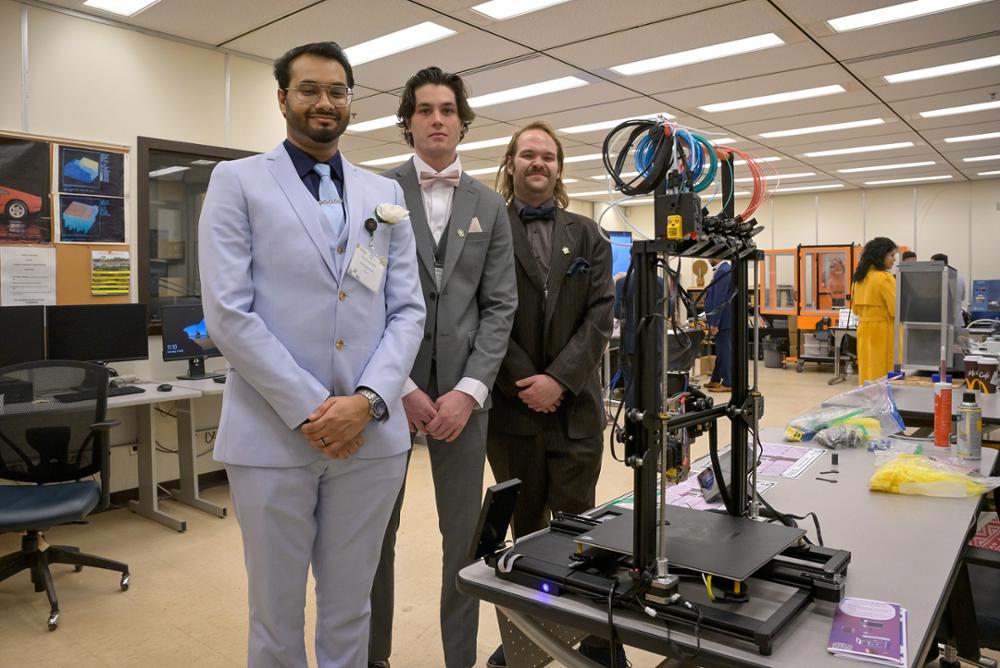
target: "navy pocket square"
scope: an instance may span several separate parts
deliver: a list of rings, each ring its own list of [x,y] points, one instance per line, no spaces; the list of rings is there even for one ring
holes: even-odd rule
[[[566,273],[566,275],[573,275],[577,273],[589,273],[591,266],[589,262],[584,258],[578,257],[573,260]]]

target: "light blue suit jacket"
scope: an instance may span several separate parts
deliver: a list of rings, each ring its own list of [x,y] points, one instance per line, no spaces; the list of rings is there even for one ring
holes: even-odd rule
[[[400,394],[421,342],[426,310],[420,289],[414,240],[409,219],[393,225],[379,224],[374,236],[376,254],[388,260],[381,288],[373,293],[346,272],[357,245],[368,246],[370,237],[363,225],[380,203],[405,204],[399,184],[361,170],[343,160],[348,242],[338,272],[323,227],[329,225],[317,202],[300,179],[283,144],[268,153],[218,165],[212,174],[199,223],[199,258],[203,304],[208,330],[232,369],[225,390],[214,456],[217,461],[239,465],[273,467],[304,466],[324,457],[309,445],[297,427],[330,395],[352,395],[358,386],[369,386],[385,400],[391,416],[386,423],[370,422],[363,431],[365,443],[356,457],[381,458],[405,452],[411,445]]]

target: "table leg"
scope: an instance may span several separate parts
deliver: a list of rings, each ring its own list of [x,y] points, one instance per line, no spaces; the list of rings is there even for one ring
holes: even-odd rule
[[[227,508],[207,501],[200,497],[197,468],[197,456],[195,450],[194,410],[192,400],[177,401],[176,407],[178,455],[179,459],[179,489],[171,490],[173,499],[207,513],[223,518],[227,516]]]
[[[158,506],[158,493],[155,461],[156,457],[155,448],[156,442],[154,408],[153,404],[145,404],[136,407],[138,421],[138,472],[139,482],[138,489],[139,499],[128,502],[130,509],[134,512],[179,532],[186,532],[186,522],[160,510]]]
[[[567,646],[567,639],[561,638],[552,630],[546,628],[529,616],[498,606],[498,611],[507,617],[514,626],[532,643],[567,668],[599,668],[599,665],[582,656],[571,647],[574,643],[587,634],[580,632],[570,633]],[[518,665],[517,656],[512,653],[506,657],[509,665],[514,668]],[[505,641],[505,655],[509,643]]]

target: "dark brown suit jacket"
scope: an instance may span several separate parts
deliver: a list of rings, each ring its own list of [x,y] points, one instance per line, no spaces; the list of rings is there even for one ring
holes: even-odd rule
[[[515,435],[536,435],[553,419],[567,426],[567,436],[572,439],[591,437],[604,429],[605,421],[599,374],[601,357],[612,331],[614,290],[611,272],[611,246],[601,235],[595,222],[583,216],[558,209],[554,221],[551,264],[545,297],[545,282],[533,253],[527,233],[516,208],[512,204],[509,209],[517,277],[518,305],[507,351],[495,383],[489,425],[491,431]],[[517,380],[540,373],[550,374],[568,389],[556,414],[545,414],[532,411],[518,397]]]

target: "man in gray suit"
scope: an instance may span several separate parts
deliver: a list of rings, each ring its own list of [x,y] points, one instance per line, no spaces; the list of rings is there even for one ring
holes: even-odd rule
[[[402,398],[411,432],[427,435],[443,551],[440,622],[446,668],[470,668],[476,661],[479,601],[456,591],[456,574],[465,565],[481,504],[490,390],[504,356],[517,302],[510,224],[506,207],[497,194],[462,172],[456,149],[474,117],[462,79],[432,66],[417,73],[406,83],[397,115],[406,140],[416,150],[413,159],[384,174],[400,183],[410,212],[417,249],[420,280],[428,314],[423,341]],[[395,537],[403,495],[401,489],[386,535],[372,596],[372,623],[369,665],[387,667],[391,649]]]
[[[340,155],[337,141],[349,123],[353,69],[338,44],[327,42],[296,47],[274,62],[279,107],[286,120],[287,139],[269,153],[218,165],[213,172],[199,224],[200,274],[207,327],[230,365],[214,458],[225,463],[235,512],[243,537],[249,601],[248,664],[252,667],[306,667],[304,612],[309,567],[316,582],[316,657],[321,668],[365,668],[370,589],[385,527],[405,475],[406,454],[410,446],[400,392],[418,350],[425,317],[411,227],[404,214],[402,192],[396,183],[355,168]]]

